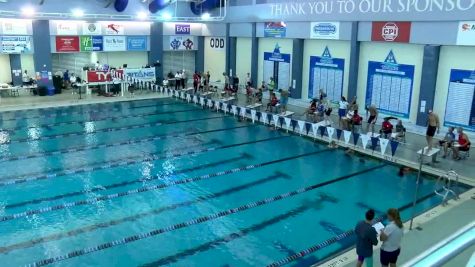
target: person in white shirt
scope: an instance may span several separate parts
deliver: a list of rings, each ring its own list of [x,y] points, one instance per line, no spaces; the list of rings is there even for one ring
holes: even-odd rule
[[[181,75],[180,71],[177,71],[175,75],[175,90],[178,90],[178,88],[181,84],[182,75]]]
[[[27,70],[24,70],[24,72],[22,76],[22,81],[24,85],[28,85],[30,82],[30,78],[27,72]]]
[[[349,104],[344,96],[341,96],[341,100],[339,102],[339,108],[338,112],[339,118],[339,125],[341,128],[342,119],[345,117],[347,109]]]
[[[397,209],[392,208],[387,211],[388,220],[391,222],[380,232],[380,239],[383,243],[381,247],[380,260],[382,266],[384,267],[388,266],[392,267],[396,267],[396,263],[400,252],[401,241],[403,236],[403,224],[401,220],[399,212]]]
[[[75,84],[77,82],[77,78],[73,72],[70,77],[70,82],[71,84]]]
[[[250,87],[252,87],[252,80],[250,76],[250,73],[247,73],[246,79],[245,82],[246,80],[246,85]]]

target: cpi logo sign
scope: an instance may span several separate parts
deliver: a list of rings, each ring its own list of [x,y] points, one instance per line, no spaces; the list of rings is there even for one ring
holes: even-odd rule
[[[175,34],[190,34],[191,32],[191,28],[189,24],[175,24]]]
[[[399,33],[399,29],[397,25],[395,23],[389,22],[382,27],[381,35],[385,41],[393,41],[397,38]]]
[[[371,36],[372,41],[400,42],[405,42],[405,43],[409,42],[410,38],[411,26],[411,22],[373,22],[372,25],[372,38]]]

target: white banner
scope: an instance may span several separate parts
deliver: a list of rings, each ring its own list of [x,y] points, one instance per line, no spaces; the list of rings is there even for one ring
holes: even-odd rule
[[[4,20],[2,23],[2,34],[5,35],[27,35],[27,21],[23,20]]]
[[[76,22],[66,21],[58,21],[56,27],[56,34],[59,35],[78,35],[78,26]]]
[[[279,116],[274,114],[272,115],[275,128],[277,128],[278,124]]]
[[[285,122],[287,130],[288,131],[290,130],[291,126],[291,118],[287,117],[284,117]]]
[[[389,142],[389,140],[388,139],[380,138],[379,137],[380,145],[381,154],[384,155]]]
[[[350,140],[351,134],[351,132],[346,130],[343,131],[344,135],[344,138],[345,144],[348,144]]]
[[[240,114],[244,119],[246,117],[246,113],[247,113],[245,108],[243,107],[242,106],[240,110]]]
[[[124,36],[104,36],[103,39],[103,50],[106,51],[126,51],[126,37]]]
[[[301,135],[302,134],[304,133],[305,122],[304,121],[300,121],[299,119],[298,124]]]
[[[141,81],[148,81],[150,82],[155,81],[155,69],[154,67],[152,68],[128,68],[124,69],[124,72],[127,77],[131,77],[137,79]]]
[[[112,23],[106,23],[104,24],[105,28],[105,35],[124,35],[125,31],[124,30],[124,25],[119,23],[114,23],[110,22]]]
[[[312,129],[314,137],[316,138],[318,134],[318,129],[320,125],[317,123],[313,123],[312,125]]]
[[[263,112],[261,112],[261,120],[265,125],[267,121],[267,113]]]
[[[200,99],[200,103],[203,108],[205,105],[205,100],[202,96]]]
[[[334,132],[335,132],[335,128],[331,127],[326,127],[328,135],[330,142],[332,141]]]
[[[233,105],[231,106],[232,108],[232,112],[235,117],[237,114],[237,106]]]
[[[459,45],[475,45],[475,21],[460,21],[459,24],[457,34],[457,40],[456,44]]]
[[[101,35],[102,33],[102,25],[99,23],[88,23],[86,22],[82,24],[82,31],[83,35]]]
[[[339,39],[339,33],[340,23],[338,22],[313,22],[311,23],[311,27],[310,38],[313,39]]]
[[[251,109],[251,115],[252,123],[256,122],[255,121],[256,115],[256,110],[255,109]]]
[[[366,134],[362,134],[361,137],[363,148],[366,150],[367,145],[371,137],[370,136]]]

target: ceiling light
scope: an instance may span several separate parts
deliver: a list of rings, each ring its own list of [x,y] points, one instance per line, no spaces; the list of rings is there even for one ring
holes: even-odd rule
[[[144,20],[148,18],[148,14],[145,12],[142,11],[137,13],[137,18],[141,20]]]
[[[21,9],[22,14],[25,16],[33,16],[35,14],[35,10],[31,7],[25,7]]]
[[[172,19],[172,15],[170,13],[166,12],[162,14],[162,18],[165,20],[171,20]]]
[[[72,11],[72,15],[75,17],[83,17],[84,15],[84,11],[80,9],[75,9]]]
[[[204,20],[209,20],[210,18],[210,14],[208,13],[204,13],[201,15],[201,19]]]

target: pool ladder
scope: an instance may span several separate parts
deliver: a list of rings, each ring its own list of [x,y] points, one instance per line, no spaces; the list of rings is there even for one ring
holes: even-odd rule
[[[449,196],[453,196],[455,200],[459,200],[459,196],[454,187],[458,186],[459,178],[459,176],[455,171],[451,170],[445,174],[438,177],[435,187],[434,193],[439,196],[442,197],[442,205],[444,206],[448,204]]]

